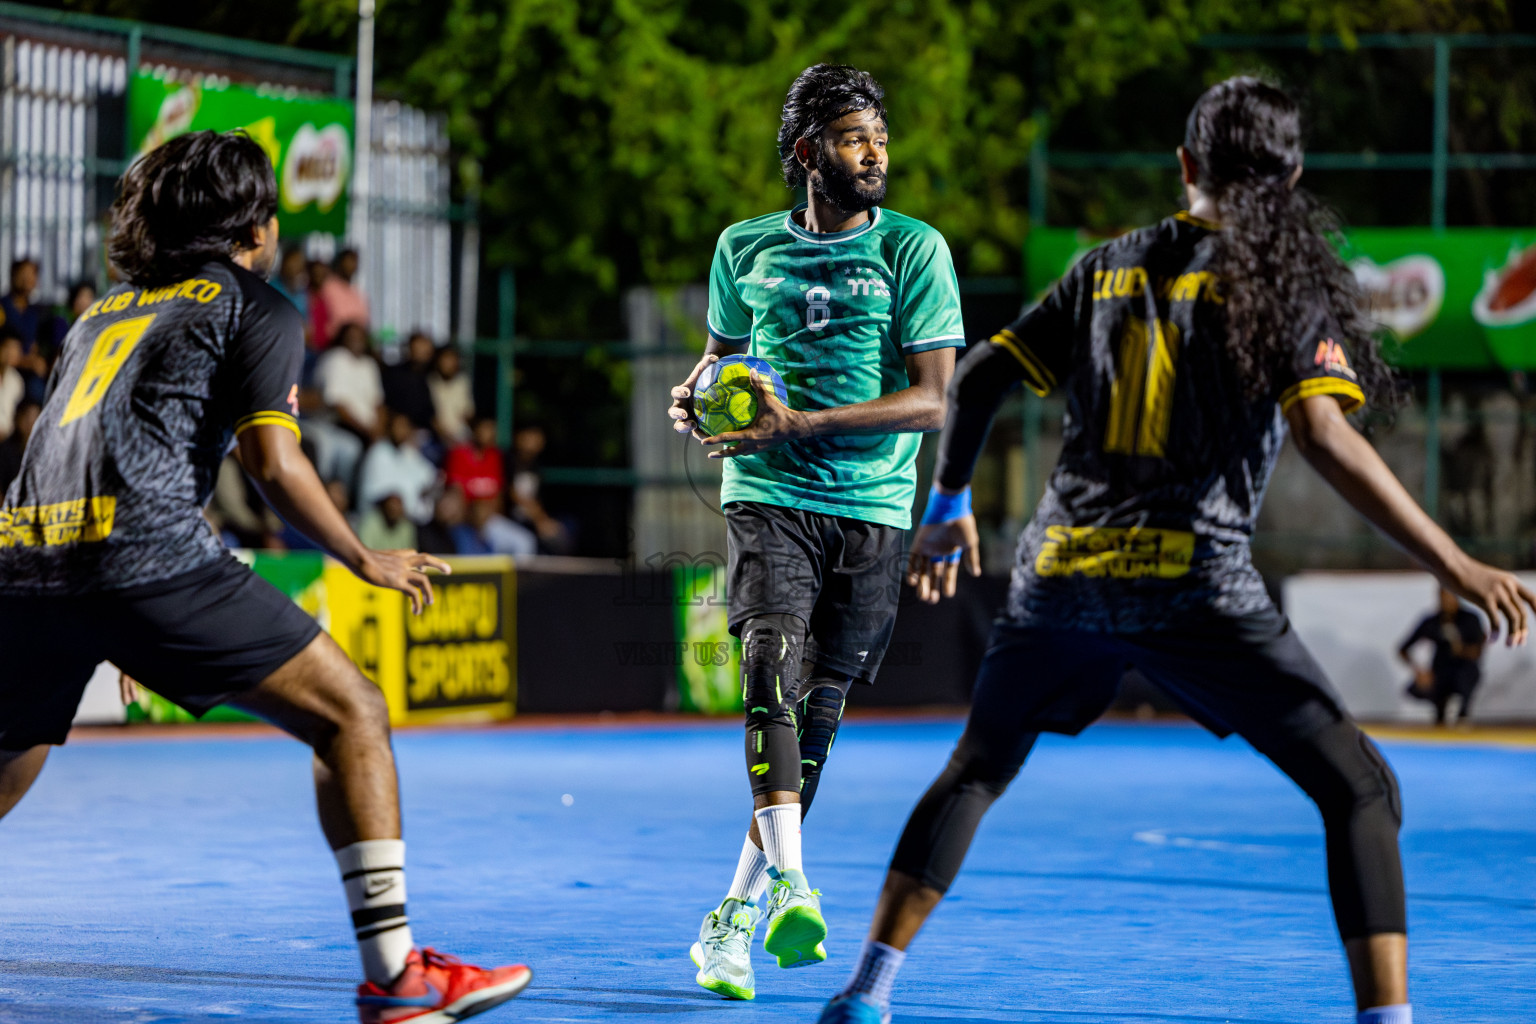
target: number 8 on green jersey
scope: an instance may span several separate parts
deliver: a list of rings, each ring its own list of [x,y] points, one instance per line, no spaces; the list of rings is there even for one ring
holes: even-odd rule
[[[801,207],[787,215],[781,212],[737,223],[721,234],[711,270],[708,323],[711,338],[768,360],[785,379],[792,409],[813,410],[861,403],[910,386],[905,359],[920,352],[965,345],[957,282],[948,247],[939,232],[921,221],[876,207],[866,223],[841,233],[811,233],[794,221]],[[900,434],[819,436],[725,463],[721,502],[754,501],[863,520],[902,529],[910,528],[920,435]]]

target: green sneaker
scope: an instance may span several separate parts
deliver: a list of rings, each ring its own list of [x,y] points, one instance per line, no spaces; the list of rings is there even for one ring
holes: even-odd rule
[[[702,923],[698,939],[690,949],[691,959],[698,968],[696,981],[701,987],[731,999],[752,1000],[755,996],[755,975],[750,963],[750,951],[754,930],[762,914],[756,906],[736,899],[726,899],[718,909],[709,913]]]
[[[774,880],[766,911],[765,950],[776,957],[780,968],[795,968],[822,962],[828,957],[822,942],[828,931],[820,910],[819,890],[811,890],[803,872],[794,869],[781,873],[769,868],[769,874]]]

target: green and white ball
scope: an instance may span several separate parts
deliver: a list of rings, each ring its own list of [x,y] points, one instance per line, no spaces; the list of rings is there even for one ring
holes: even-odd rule
[[[696,381],[693,405],[695,416],[700,428],[710,436],[747,429],[755,420],[759,411],[759,400],[751,385],[751,377],[756,373],[760,386],[772,389],[781,402],[787,402],[787,390],[781,377],[766,361],[758,357],[731,355],[708,366]]]

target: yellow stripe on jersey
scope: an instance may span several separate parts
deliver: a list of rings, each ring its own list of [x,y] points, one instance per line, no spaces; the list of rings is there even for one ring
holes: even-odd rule
[[[1051,372],[1017,337],[1012,331],[1004,329],[990,339],[992,343],[1000,345],[1020,362],[1027,375],[1024,382],[1029,388],[1042,397],[1047,396],[1057,385],[1056,378]]]
[[[264,425],[277,425],[285,427],[293,432],[297,439],[302,439],[300,429],[295,418],[288,414],[277,411],[261,411],[247,416],[236,422],[234,435],[238,436],[244,431],[252,427]]]
[[[1212,231],[1217,231],[1221,229],[1220,225],[1212,221],[1202,218],[1193,215],[1187,211],[1180,211],[1174,214],[1175,219]]]
[[[1282,412],[1286,412],[1298,401],[1320,395],[1333,395],[1337,397],[1344,412],[1349,415],[1365,405],[1363,390],[1352,381],[1334,377],[1320,377],[1303,380],[1287,389],[1280,395],[1279,402]]]

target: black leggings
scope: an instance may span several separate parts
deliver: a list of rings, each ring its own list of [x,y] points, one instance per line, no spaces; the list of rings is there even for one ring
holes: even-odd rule
[[[743,694],[746,716],[746,761],[753,794],[799,791],[802,816],[808,811],[839,727],[851,677],[802,659],[806,626],[796,615],[768,614],[751,617],[741,626]]]
[[[1350,720],[1344,717],[1294,736],[1282,730],[1241,730],[1256,748],[1288,775],[1318,806],[1325,828],[1329,886],[1338,930],[1344,940],[1376,934],[1406,932],[1405,902],[1397,839],[1402,814],[1397,780],[1371,740]],[[997,719],[979,723],[975,711],[945,770],[918,803],[900,839],[891,867],[941,892],[947,891],[959,870],[981,818],[1019,772],[1039,734],[999,728]]]

